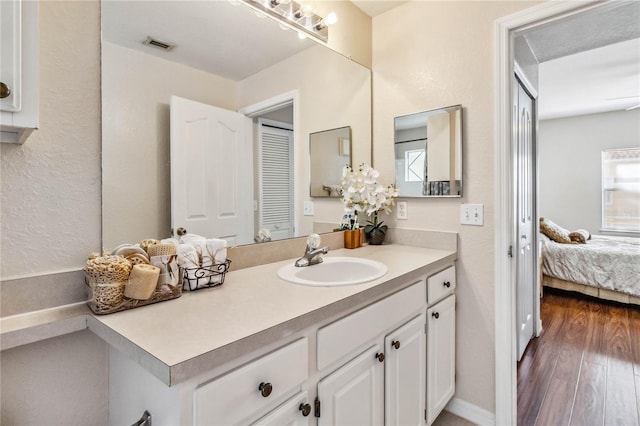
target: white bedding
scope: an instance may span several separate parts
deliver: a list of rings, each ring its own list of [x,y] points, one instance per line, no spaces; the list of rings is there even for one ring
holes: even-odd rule
[[[543,265],[543,274],[586,285],[617,291],[636,296],[640,296],[640,238],[624,237],[594,236],[585,244],[561,244],[548,240],[542,241]]]

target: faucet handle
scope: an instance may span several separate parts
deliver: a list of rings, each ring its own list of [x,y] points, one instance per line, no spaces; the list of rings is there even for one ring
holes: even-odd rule
[[[321,242],[321,238],[319,234],[309,234],[308,238],[307,239],[307,245],[309,249],[314,249],[319,247]]]

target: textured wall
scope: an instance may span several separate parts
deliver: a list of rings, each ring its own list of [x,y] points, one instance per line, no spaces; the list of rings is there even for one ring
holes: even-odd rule
[[[1,201],[2,279],[18,275],[48,274],[55,271],[81,268],[89,252],[100,248],[100,142],[99,1],[42,1],[40,5],[40,128],[21,146],[1,144]],[[40,425],[107,424],[108,373],[107,345],[89,332],[84,331],[0,352],[1,377],[0,424]],[[45,282],[43,277],[42,284],[55,288],[55,279]]]
[[[1,206],[0,210],[1,252],[0,274],[3,280],[11,277],[43,274],[81,268],[88,254],[100,248],[101,181],[100,171],[100,60],[99,3],[93,1],[81,2],[40,2],[40,126],[23,145],[0,144],[1,164]]]
[[[538,139],[539,140],[540,188],[540,214],[566,228],[572,230],[583,228],[594,234],[600,233],[602,215],[601,168],[601,151],[609,149],[638,147],[640,143],[640,109],[612,112],[540,121]]]
[[[404,4],[373,19],[373,104],[374,166],[382,172],[381,180],[394,180],[393,117],[456,104],[463,105],[463,172],[464,186],[462,199],[408,199],[408,221],[388,220],[402,227],[459,232],[459,260],[457,264],[457,397],[494,413],[494,349],[495,345],[494,302],[494,146],[494,39],[493,24],[495,20],[535,4],[531,2],[447,1],[415,2]],[[484,227],[460,226],[459,221],[460,203],[484,203]]]

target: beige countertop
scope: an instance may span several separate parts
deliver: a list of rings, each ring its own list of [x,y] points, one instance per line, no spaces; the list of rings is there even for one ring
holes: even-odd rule
[[[278,278],[276,270],[296,259],[272,263],[229,272],[222,286],[185,293],[178,299],[104,316],[87,316],[88,328],[117,349],[127,354],[167,385],[178,384],[276,341],[290,337],[298,332],[328,319],[357,310],[413,283],[420,277],[436,272],[453,262],[458,257],[455,251],[390,244],[379,246],[367,246],[354,250],[340,249],[332,251],[327,256],[345,256],[362,257],[382,262],[388,266],[388,273],[377,280],[361,284],[337,287],[312,287],[293,284]]]

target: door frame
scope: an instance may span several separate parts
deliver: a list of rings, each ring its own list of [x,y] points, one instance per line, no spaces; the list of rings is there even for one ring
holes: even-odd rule
[[[297,187],[295,183],[297,177],[300,176],[301,166],[297,160],[296,146],[300,138],[300,113],[299,90],[292,90],[241,108],[237,111],[249,117],[253,118],[292,104],[293,114],[293,173],[294,177],[293,182],[293,219],[294,237],[297,236],[300,228],[299,224],[300,210],[298,206]]]
[[[494,112],[495,152],[494,184],[496,189],[495,201],[496,211],[495,224],[496,230],[494,243],[495,247],[494,267],[495,271],[495,424],[500,425],[515,425],[517,421],[517,372],[515,294],[515,263],[508,255],[510,246],[514,246],[515,236],[514,198],[511,140],[511,120],[512,80],[515,71],[513,47],[513,35],[515,31],[531,28],[603,5],[598,0],[586,0],[582,2],[546,2],[496,20],[494,24],[494,67],[495,71],[494,90],[495,108]]]

